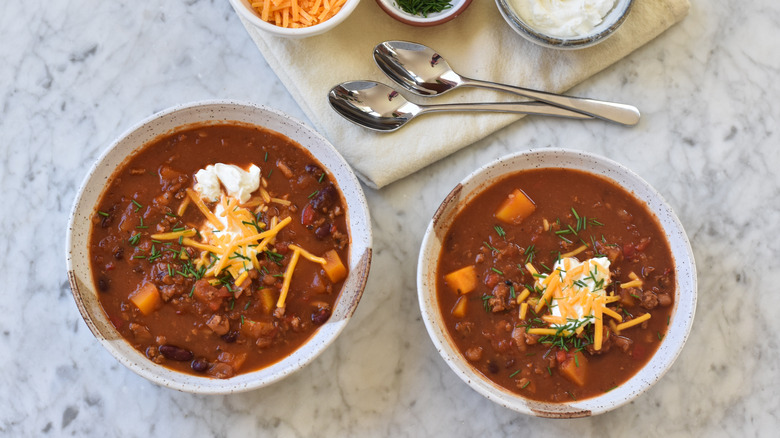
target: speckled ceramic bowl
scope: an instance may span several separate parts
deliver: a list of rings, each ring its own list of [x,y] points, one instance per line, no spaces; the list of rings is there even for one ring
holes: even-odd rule
[[[389,15],[398,21],[412,26],[421,27],[427,27],[442,24],[451,21],[463,13],[473,0],[451,0],[451,7],[440,12],[432,13],[426,16],[414,15],[407,12],[400,8],[396,0],[376,0],[377,4]]]
[[[359,4],[360,0],[347,0],[338,13],[329,19],[319,24],[313,26],[300,28],[284,28],[262,20],[259,13],[251,6],[251,0],[229,0],[233,7],[240,17],[248,22],[258,29],[269,34],[279,37],[294,39],[300,39],[322,34],[334,28],[346,20]]]
[[[108,147],[89,171],[76,199],[70,217],[66,246],[67,267],[70,284],[75,301],[87,325],[101,344],[121,363],[140,375],[157,384],[178,390],[197,393],[233,393],[261,387],[277,381],[304,367],[329,346],[346,326],[357,306],[363,292],[368,275],[372,256],[372,235],[368,209],[361,186],[347,163],[328,141],[306,125],[278,111],[262,106],[232,101],[209,101],[179,106],[160,112],[134,126]],[[99,302],[89,262],[88,249],[90,229],[97,203],[109,178],[128,156],[159,136],[173,132],[179,127],[195,123],[223,123],[235,121],[257,125],[281,133],[302,145],[329,170],[334,177],[346,200],[351,243],[348,265],[350,271],[330,318],[303,346],[281,361],[263,369],[222,380],[180,373],[153,363],[124,340],[107,318]]]
[[[534,27],[525,20],[520,15],[512,6],[512,0],[495,0],[501,14],[512,29],[527,40],[545,47],[560,49],[579,49],[589,47],[599,43],[610,37],[622,24],[627,18],[634,0],[615,0],[615,5],[599,25],[595,27],[587,34],[569,37],[564,37],[552,35]]]
[[[519,412],[542,417],[567,418],[590,416],[606,412],[625,404],[637,397],[658,381],[671,366],[681,351],[690,331],[695,311],[697,288],[695,265],[690,245],[680,222],[660,194],[633,172],[616,162],[590,154],[562,149],[545,149],[524,152],[504,157],[473,172],[452,190],[439,207],[425,233],[419,257],[417,274],[418,296],[424,322],[435,347],[453,371],[476,391],[496,403]],[[566,403],[545,403],[526,399],[495,384],[473,368],[458,351],[444,326],[435,290],[436,270],[444,236],[457,213],[480,192],[505,175],[523,170],[549,167],[578,169],[605,177],[620,185],[645,202],[658,219],[668,240],[674,259],[676,281],[674,305],[667,335],[650,361],[633,377],[622,385],[600,396],[588,399]]]

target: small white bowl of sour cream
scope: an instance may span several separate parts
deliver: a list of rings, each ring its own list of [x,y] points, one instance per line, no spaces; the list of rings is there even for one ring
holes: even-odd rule
[[[634,0],[495,0],[501,14],[513,30],[528,40],[545,47],[560,49],[578,49],[592,46],[606,39],[614,33],[627,17]]]

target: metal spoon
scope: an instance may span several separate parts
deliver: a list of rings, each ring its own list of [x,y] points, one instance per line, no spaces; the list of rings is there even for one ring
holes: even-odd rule
[[[400,94],[389,86],[373,81],[350,81],[338,85],[332,88],[328,95],[329,102],[335,111],[355,124],[377,131],[389,132],[397,130],[419,115],[430,112],[453,111],[476,111],[547,115],[578,119],[592,119],[591,116],[536,102],[490,103],[448,104],[420,106],[408,101]]]
[[[459,87],[481,87],[510,92],[536,100],[590,115],[605,120],[625,125],[634,125],[638,123],[640,116],[638,109],[629,105],[561,95],[491,82],[466,78],[453,71],[447,61],[431,48],[417,43],[401,41],[386,41],[376,46],[373,53],[375,61],[381,70],[391,79],[415,94],[423,96],[434,96],[442,94]]]

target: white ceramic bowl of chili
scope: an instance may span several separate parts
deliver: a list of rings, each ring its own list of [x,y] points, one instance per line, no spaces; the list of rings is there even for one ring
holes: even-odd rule
[[[130,128],[107,148],[88,172],[76,198],[70,216],[66,244],[66,260],[70,285],[76,304],[87,326],[102,345],[121,363],[134,372],[156,384],[181,391],[208,394],[223,394],[247,391],[274,383],[299,370],[312,361],[334,342],[351,318],[361,298],[368,276],[372,255],[372,232],[368,208],[361,185],[348,164],[333,146],[322,136],[301,122],[281,112],[264,106],[228,100],[215,100],[181,105],[159,112]],[[329,319],[302,346],[280,361],[265,368],[224,379],[218,379],[181,373],[154,363],[129,344],[110,322],[100,303],[97,290],[94,284],[89,254],[89,241],[93,218],[106,183],[127,158],[161,135],[169,134],[186,125],[232,121],[256,125],[275,131],[297,142],[317,159],[337,182],[346,203],[350,241],[348,266],[349,272]]]
[[[359,4],[360,0],[347,0],[340,8],[336,14],[325,20],[317,24],[305,27],[294,28],[290,27],[283,27],[262,19],[262,14],[251,5],[256,0],[230,0],[231,5],[241,18],[259,30],[274,36],[286,38],[297,39],[310,37],[322,34],[334,28],[346,20]]]
[[[681,223],[662,196],[643,179],[627,168],[614,161],[587,153],[563,149],[542,149],[522,152],[503,157],[478,169],[469,175],[450,192],[438,208],[424,235],[418,261],[417,279],[418,297],[424,323],[435,347],[448,365],[463,381],[488,399],[510,409],[529,415],[552,418],[571,418],[591,416],[610,411],[633,400],[654,385],[670,368],[680,353],[690,332],[696,307],[697,284],[695,263],[690,245]],[[447,331],[437,298],[436,286],[437,270],[443,239],[456,215],[483,190],[507,175],[524,170],[550,167],[575,169],[602,176],[624,188],[645,203],[658,220],[669,244],[674,260],[676,286],[672,314],[667,332],[659,348],[646,365],[625,383],[602,395],[582,400],[563,403],[547,403],[527,399],[498,385],[474,369],[459,351]]]

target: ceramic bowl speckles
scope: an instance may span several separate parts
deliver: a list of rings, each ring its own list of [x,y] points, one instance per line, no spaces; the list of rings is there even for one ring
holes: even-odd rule
[[[259,13],[251,6],[251,0],[229,0],[232,6],[242,19],[248,22],[258,29],[272,35],[283,38],[298,39],[310,37],[322,34],[334,28],[346,20],[359,4],[360,0],[347,0],[339,12],[332,17],[318,24],[309,27],[293,28],[284,28],[262,20]]]
[[[258,388],[280,380],[308,364],[331,344],[345,327],[357,307],[366,283],[372,258],[372,233],[368,208],[361,186],[348,164],[327,140],[306,125],[276,110],[258,105],[226,100],[219,100],[181,105],[158,113],[134,126],[116,140],[100,157],[90,170],[74,203],[70,218],[66,246],[67,269],[73,296],[85,322],[98,340],[118,361],[140,375],[157,384],[186,392],[213,394],[234,393]],[[173,132],[179,127],[197,123],[228,123],[232,121],[256,125],[281,133],[302,145],[333,175],[345,198],[351,241],[348,265],[350,271],[328,322],[319,328],[306,343],[283,360],[266,368],[227,379],[215,379],[180,373],[154,363],[126,342],[108,320],[100,304],[92,278],[88,249],[91,220],[95,213],[96,205],[108,180],[126,158],[159,136]]]
[[[599,43],[612,36],[627,18],[634,0],[615,0],[615,4],[608,14],[604,17],[603,21],[586,34],[568,37],[564,37],[548,34],[525,21],[511,5],[511,0],[495,0],[500,13],[512,29],[524,38],[534,43],[545,47],[559,49],[579,49],[589,47]]]
[[[691,329],[695,311],[697,290],[696,268],[691,248],[681,223],[659,193],[632,171],[613,161],[592,154],[562,149],[544,149],[523,152],[501,158],[473,172],[452,190],[439,207],[425,233],[419,255],[417,277],[418,297],[425,325],[436,348],[449,366],[460,378],[485,397],[505,407],[530,415],[555,418],[569,418],[589,416],[607,412],[631,401],[656,383],[672,365],[682,349]],[[668,240],[674,259],[676,281],[674,307],[668,331],[658,350],[650,360],[636,375],[620,386],[600,396],[588,399],[566,403],[547,403],[529,400],[500,387],[474,369],[458,351],[444,326],[435,291],[437,266],[444,236],[457,213],[481,191],[506,175],[524,170],[550,167],[576,169],[605,177],[623,187],[645,203],[657,218]]]
[[[450,1],[451,7],[440,12],[432,13],[425,16],[411,14],[401,9],[396,0],[376,0],[377,4],[389,15],[398,21],[405,24],[418,27],[427,27],[442,24],[453,20],[465,11],[467,7],[471,4],[472,0],[454,0]]]

